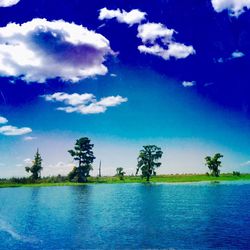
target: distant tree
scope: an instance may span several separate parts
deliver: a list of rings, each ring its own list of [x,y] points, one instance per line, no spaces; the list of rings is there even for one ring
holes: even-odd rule
[[[117,175],[120,179],[121,180],[125,179],[124,178],[125,173],[122,167],[118,167],[117,169],[116,167],[116,177]]]
[[[99,177],[101,177],[101,160],[99,163],[98,176]]]
[[[238,171],[233,171],[233,176],[240,176],[240,172]]]
[[[87,177],[89,177],[89,173],[93,168],[92,169],[92,164],[95,158],[92,149],[94,145],[90,143],[90,139],[86,137],[84,137],[77,140],[76,141],[75,145],[73,150],[68,151],[75,161],[78,161],[78,167],[74,167],[74,169],[70,172],[68,176],[70,180],[74,180],[78,182],[87,182]]]
[[[34,180],[36,180],[40,178],[41,176],[41,170],[43,169],[42,166],[42,159],[38,149],[37,150],[37,151],[34,157],[34,160],[32,162],[32,166],[30,167],[25,167],[25,170],[29,173],[30,171],[31,175],[30,178]]]
[[[160,167],[161,163],[157,161],[162,157],[163,151],[162,153],[161,148],[154,145],[146,145],[148,146],[143,146],[143,148],[140,152],[139,154],[136,174],[138,174],[138,173],[140,169],[142,173],[142,177],[146,177],[146,178],[148,182],[151,176],[152,175],[156,175],[156,168]]]
[[[224,157],[223,156],[222,154],[218,153],[216,153],[213,157],[209,156],[205,157],[205,159],[206,163],[205,163],[208,167],[210,171],[212,176],[219,177],[220,173],[219,167],[221,167],[221,163],[220,158]]]

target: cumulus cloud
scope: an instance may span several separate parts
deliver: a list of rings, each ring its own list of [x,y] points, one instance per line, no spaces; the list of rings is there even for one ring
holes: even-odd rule
[[[212,0],[211,2],[213,7],[216,12],[221,12],[225,10],[228,10],[229,15],[237,17],[242,14],[245,10],[250,8],[250,0]]]
[[[143,45],[138,46],[138,50],[142,53],[146,53],[161,57],[165,60],[169,60],[172,57],[178,59],[186,58],[190,55],[195,53],[193,46],[188,46],[182,43],[175,42],[173,37],[175,30],[167,28],[167,27],[160,23],[147,23],[138,26],[138,32],[137,37],[141,39],[143,43]]]
[[[182,83],[183,87],[191,87],[196,85],[196,82],[194,81],[183,81]]]
[[[246,55],[242,52],[238,51],[234,51],[231,56],[233,57],[231,58],[240,58],[245,56]]]
[[[113,19],[114,18],[120,23],[125,23],[129,25],[137,24],[142,22],[145,18],[147,14],[137,9],[134,9],[128,12],[127,11],[118,9],[114,10],[110,10],[106,8],[102,8],[100,11],[99,16],[99,20],[109,19]]]
[[[150,46],[142,45],[138,46],[138,50],[142,53],[146,53],[154,55],[161,57],[166,60],[169,60],[171,56],[177,59],[185,58],[194,53],[193,47],[191,46],[187,46],[183,44],[177,43],[172,43],[174,44],[169,44],[168,48],[166,49],[157,44],[155,45]]]
[[[0,134],[6,135],[9,136],[13,136],[22,135],[32,132],[32,129],[27,127],[25,127],[19,128],[14,126],[8,125],[0,127]]]
[[[168,42],[172,40],[173,33],[174,35],[175,30],[171,29],[168,29],[167,27],[160,23],[147,23],[138,26],[138,33],[137,37],[141,38],[142,42],[145,43],[149,42],[154,43],[155,40],[159,38],[163,38],[164,42]]]
[[[64,107],[58,107],[57,110],[65,111],[67,113],[71,113],[76,112],[82,114],[91,114],[104,113],[107,109],[109,107],[113,107],[119,105],[124,102],[127,102],[127,98],[124,98],[118,95],[119,96],[112,96],[101,98],[98,102],[96,98],[93,94],[86,93],[82,94],[73,93],[75,94],[70,94],[62,92],[58,92],[51,95],[46,95],[42,96],[44,97],[46,101],[59,102],[66,104],[66,106]]]
[[[82,94],[75,93],[71,94],[60,92],[58,92],[51,95],[46,95],[44,96],[46,101],[54,101],[63,102],[66,104],[74,106],[87,103],[91,101],[95,98],[93,94],[86,93]]]
[[[0,7],[10,7],[17,4],[20,0],[0,0]]]
[[[23,135],[28,133],[32,132],[32,129],[27,127],[24,127],[20,128],[10,125],[6,125],[4,126],[0,126],[0,134],[6,135],[9,136]],[[5,117],[1,116],[0,117],[0,124],[4,124],[8,123],[8,121]]]
[[[151,22],[141,23],[146,20],[147,13],[141,11],[137,9],[127,12],[124,10],[109,10],[106,8],[100,9],[99,20],[116,18],[118,22],[122,23],[126,23],[131,25],[138,24],[138,32],[137,37],[140,38],[143,44],[138,46],[138,50],[142,53],[150,54],[161,57],[165,60],[168,60],[172,57],[176,59],[180,59],[184,58],[196,53],[192,45],[188,46],[182,43],[176,42],[173,37],[174,33],[178,33],[173,29],[167,28],[164,24]]]
[[[4,124],[8,122],[8,120],[4,117],[0,116],[0,124]]]
[[[59,78],[62,80],[75,82],[88,77],[92,77],[96,75],[105,75],[108,71],[104,63],[106,56],[115,54],[110,47],[109,41],[103,36],[80,25],[63,21],[65,20],[48,21],[45,19],[36,18],[28,22],[22,24],[10,23],[6,26],[0,28],[0,75],[5,76],[10,76],[19,77],[28,82],[37,82],[42,83],[51,78]]]

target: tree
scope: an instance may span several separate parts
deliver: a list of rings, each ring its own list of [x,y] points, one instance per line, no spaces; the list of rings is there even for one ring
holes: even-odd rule
[[[120,180],[123,180],[124,178],[125,173],[122,167],[118,167],[117,169],[116,167],[116,176],[118,176]]]
[[[233,176],[240,176],[240,172],[238,171],[233,171]]]
[[[101,160],[99,163],[98,176],[99,177],[101,177]]]
[[[143,149],[140,151],[139,156],[137,159],[138,161],[136,174],[138,174],[138,173],[140,169],[142,173],[142,177],[146,177],[146,178],[148,182],[152,174],[154,175],[156,174],[155,169],[161,166],[161,163],[157,161],[162,157],[163,151],[162,153],[161,148],[154,145],[146,145],[148,146],[143,146]]]
[[[40,178],[41,176],[41,170],[43,169],[42,166],[42,159],[38,149],[37,150],[37,151],[34,157],[34,160],[32,162],[32,166],[30,167],[25,167],[25,170],[29,173],[30,171],[31,175],[30,178],[34,180],[36,180]]]
[[[209,156],[205,157],[205,159],[206,163],[205,163],[208,167],[210,171],[212,176],[219,177],[220,172],[219,167],[221,167],[221,161],[219,159],[223,157],[223,155],[219,153],[216,153],[213,157]]]
[[[76,180],[77,172],[77,167],[74,166],[72,170],[73,171],[70,171],[68,175],[68,179],[71,181]]]
[[[76,141],[74,148],[74,150],[70,150],[68,151],[75,161],[78,161],[78,167],[74,167],[74,169],[70,172],[69,176],[70,180],[74,180],[78,182],[87,182],[87,177],[89,177],[89,173],[93,168],[92,169],[92,164],[95,158],[92,149],[94,145],[90,143],[90,139],[86,137],[84,137],[77,140]]]

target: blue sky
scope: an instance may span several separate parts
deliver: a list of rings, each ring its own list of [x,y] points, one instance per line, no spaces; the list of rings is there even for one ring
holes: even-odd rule
[[[88,2],[76,0],[68,1],[58,1],[2,0],[0,6],[0,174],[5,177],[25,175],[24,167],[29,163],[38,147],[44,160],[44,175],[64,174],[70,171],[74,163],[67,152],[73,146],[76,139],[83,136],[89,136],[95,145],[94,151],[97,158],[94,164],[93,176],[97,174],[99,159],[103,164],[103,174],[113,175],[116,167],[123,167],[127,173],[135,173],[137,153],[142,146],[149,143],[161,146],[164,152],[163,163],[159,173],[179,173],[206,172],[204,156],[218,152],[224,153],[223,168],[225,172],[235,170],[250,172],[250,120],[249,75],[250,61],[249,56],[250,42],[250,1],[208,0],[201,1],[161,0],[153,3],[149,0],[137,1],[99,1],[95,0]]]

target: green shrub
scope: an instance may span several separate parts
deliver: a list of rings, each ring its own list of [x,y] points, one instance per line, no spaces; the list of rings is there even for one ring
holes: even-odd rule
[[[240,176],[240,172],[236,171],[233,171],[233,176]]]

